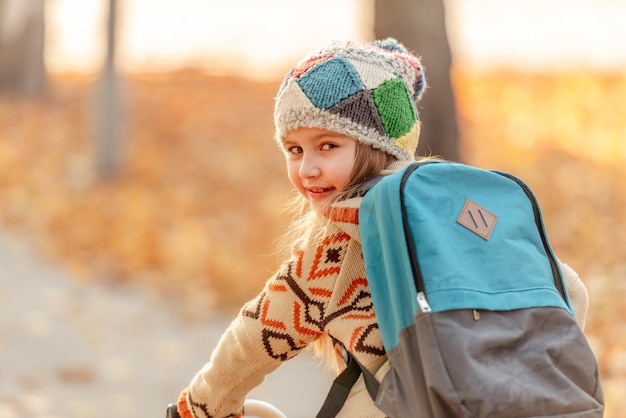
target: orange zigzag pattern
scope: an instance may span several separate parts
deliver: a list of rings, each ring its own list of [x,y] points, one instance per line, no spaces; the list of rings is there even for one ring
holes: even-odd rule
[[[294,302],[294,308],[293,312],[294,316],[294,327],[299,333],[316,337],[322,333],[321,332],[305,327],[301,325],[301,308],[298,302]]]
[[[359,208],[341,207],[331,207],[325,211],[324,216],[331,220],[331,221],[355,224],[359,223]]]
[[[349,314],[344,316],[344,319],[370,319],[375,318],[375,313],[371,312],[373,313],[367,314]]]
[[[355,328],[351,337],[350,342],[349,348],[350,352],[354,352],[354,344],[357,340],[361,331],[365,328],[364,326],[360,326],[360,327]]]
[[[297,261],[295,271],[296,276],[298,277],[302,277],[302,263],[303,259],[304,251],[298,251],[297,253],[296,251]]]
[[[320,288],[309,288],[310,293],[317,296],[321,296],[326,298],[330,298],[332,295],[332,291],[328,289]]]
[[[277,292],[286,292],[287,290],[287,289],[285,285],[275,284],[270,284],[268,287],[269,290]]]
[[[325,238],[322,242],[317,248],[313,264],[311,268],[311,272],[307,280],[313,280],[325,276],[332,274],[338,274],[340,270],[340,266],[331,267],[317,271],[318,268],[323,255],[323,251],[326,246],[333,244],[339,241],[350,241],[350,236],[345,233],[340,233],[333,236]]]
[[[261,318],[261,323],[269,327],[276,328],[282,330],[286,330],[287,328],[283,322],[268,319],[267,317],[267,313],[269,309],[269,298],[264,301]]]
[[[356,289],[361,286],[363,287],[367,287],[368,285],[367,280],[364,278],[359,278],[354,280],[353,280],[350,286],[344,294],[340,301],[338,302],[338,306],[343,304],[346,303],[353,294]]]

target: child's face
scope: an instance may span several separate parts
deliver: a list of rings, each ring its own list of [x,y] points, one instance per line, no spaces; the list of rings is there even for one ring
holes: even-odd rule
[[[334,193],[342,190],[349,184],[355,161],[356,141],[351,137],[331,131],[317,128],[299,128],[288,133],[283,142],[283,146],[286,156],[289,179],[297,190],[314,205],[322,204]]]

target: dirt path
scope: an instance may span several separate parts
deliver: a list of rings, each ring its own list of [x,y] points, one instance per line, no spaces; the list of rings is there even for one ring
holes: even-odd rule
[[[173,400],[207,358],[230,319],[218,314],[203,323],[185,325],[168,302],[142,289],[110,288],[99,285],[81,285],[67,278],[60,269],[37,258],[23,240],[0,231],[0,418],[58,418],[163,417],[166,404]],[[251,395],[256,398],[267,400],[277,405],[291,418],[314,417],[331,380],[327,373],[316,365],[307,353],[284,365]]]

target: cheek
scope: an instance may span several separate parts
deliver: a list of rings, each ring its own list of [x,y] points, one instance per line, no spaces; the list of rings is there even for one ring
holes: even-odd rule
[[[338,169],[334,171],[334,182],[337,189],[341,190],[348,186],[350,182],[352,175],[353,168],[353,164],[347,165],[341,164]]]
[[[287,160],[287,171],[288,177],[293,186],[297,187],[298,188],[300,183],[299,170],[299,164],[293,161]]]
[[[345,188],[350,184],[353,174],[356,162],[356,147],[353,142],[351,147],[346,147],[341,158],[342,163],[339,165],[341,168],[339,173],[341,180],[341,189]]]
[[[344,182],[343,186],[344,188],[349,184],[352,177],[353,169],[354,165],[350,165],[352,166],[347,167],[344,172]]]
[[[350,181],[351,179],[355,169],[356,161],[356,150],[354,149],[349,153],[349,157],[346,159],[350,162],[345,166],[345,170],[346,186]]]

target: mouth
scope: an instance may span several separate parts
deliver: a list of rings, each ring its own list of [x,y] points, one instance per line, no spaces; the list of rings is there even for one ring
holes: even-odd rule
[[[310,198],[314,200],[318,200],[327,198],[330,195],[336,190],[334,187],[307,187],[305,189],[309,197]]]

